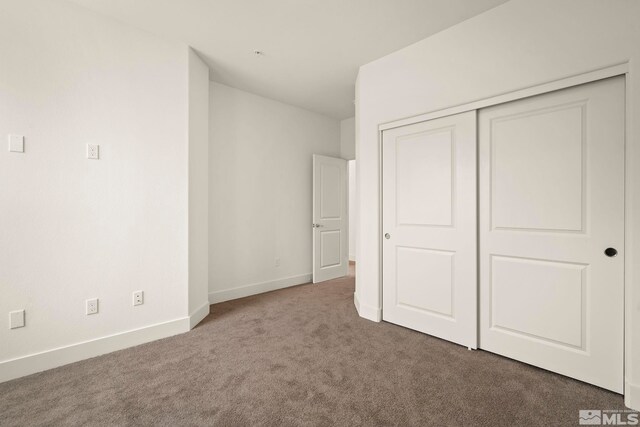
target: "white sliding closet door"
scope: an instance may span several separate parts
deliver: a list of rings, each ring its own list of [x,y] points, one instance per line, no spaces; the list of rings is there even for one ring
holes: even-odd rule
[[[382,147],[383,165],[383,314],[384,320],[467,346],[475,348],[477,341],[477,249],[476,224],[477,220],[476,191],[477,186],[476,157],[476,112],[465,113],[384,131]]]
[[[624,129],[625,103],[623,78],[613,78],[480,110],[479,115],[480,193],[480,348],[619,392],[623,391],[623,362],[624,174]]]

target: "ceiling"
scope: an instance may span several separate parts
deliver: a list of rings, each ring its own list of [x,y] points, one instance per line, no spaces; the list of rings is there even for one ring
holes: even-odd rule
[[[508,1],[504,0],[69,0],[80,5],[165,38],[186,43],[194,48],[211,69],[211,80],[340,119],[354,116],[354,87],[358,67]],[[264,55],[254,55],[255,50],[263,51]]]

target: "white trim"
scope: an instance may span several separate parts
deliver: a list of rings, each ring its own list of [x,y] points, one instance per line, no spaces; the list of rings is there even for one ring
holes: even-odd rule
[[[631,79],[628,71],[625,76],[625,180],[624,251],[624,323],[625,327],[624,336],[624,373],[630,376],[633,369],[633,344],[632,329],[637,311],[634,306],[634,281],[632,274],[637,274],[638,264],[632,260],[635,254],[632,248],[638,244],[634,237],[632,231],[637,225],[637,214],[633,208],[633,193],[637,191],[637,173],[634,167],[634,154],[638,149],[638,135],[632,135],[632,106]],[[624,393],[624,402],[627,407],[640,411],[640,386],[632,383],[625,376]]]
[[[381,131],[447,116],[500,104],[558,90],[607,78],[628,73],[629,69],[629,63],[623,63],[581,74],[517,90],[491,97],[452,107],[380,124],[378,129]]]
[[[376,322],[380,322],[382,319],[382,312],[381,308],[378,308],[364,304],[361,304],[358,299],[357,295],[354,291],[354,303],[357,312],[359,316],[368,320]]]
[[[636,411],[640,410],[640,385],[633,384],[625,380],[624,401],[625,406]]]
[[[312,279],[312,273],[308,273],[302,275],[285,278],[242,286],[240,287],[211,292],[209,294],[209,303],[213,304],[245,297],[297,285],[311,283]]]
[[[168,337],[189,331],[189,317],[177,319],[103,337],[90,340],[0,362],[0,382],[6,381],[68,364],[156,340]]]
[[[385,232],[383,226],[383,149],[382,145],[383,139],[383,131],[379,129],[377,133],[378,157],[378,187],[379,191],[378,198],[379,222],[378,227],[378,297],[377,301],[379,305],[375,308],[380,311],[380,319],[382,319],[383,291],[383,237],[382,237]]]
[[[210,303],[207,301],[192,313],[191,313],[189,317],[190,325],[190,329],[192,329],[206,317],[210,314]]]
[[[360,313],[360,304],[358,299],[357,294],[358,293],[354,292],[354,305],[356,309],[356,311],[361,318],[362,316]]]

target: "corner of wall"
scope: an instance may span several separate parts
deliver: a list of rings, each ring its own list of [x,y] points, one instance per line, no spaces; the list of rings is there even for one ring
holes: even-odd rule
[[[207,300],[198,308],[194,311],[190,313],[189,318],[189,329],[192,329],[210,314],[210,304],[208,300]]]
[[[359,316],[365,319],[375,322],[381,322],[382,318],[382,312],[381,308],[378,308],[364,304],[360,303],[358,296],[356,292],[354,292],[354,304]]]
[[[191,329],[209,314],[208,289],[208,240],[209,204],[209,156],[208,152],[209,138],[209,68],[193,49],[188,47],[188,166],[188,263],[189,267],[188,276],[188,313]]]
[[[625,379],[624,402],[625,406],[636,411],[640,411],[640,386],[635,384],[630,383],[627,379]]]
[[[343,159],[350,160],[355,160],[355,116],[340,121],[340,154]]]

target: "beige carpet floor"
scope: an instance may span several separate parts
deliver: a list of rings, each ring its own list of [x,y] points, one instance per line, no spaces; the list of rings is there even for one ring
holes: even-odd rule
[[[353,304],[354,280],[352,276],[316,285],[304,285],[212,306],[212,314],[191,332],[0,384],[0,426],[115,425],[193,426],[200,425],[237,426],[261,425],[268,426],[388,426],[539,426],[578,425],[578,409],[615,409],[624,407],[622,396],[583,383],[482,351],[474,351],[388,323],[374,323],[358,317]]]

